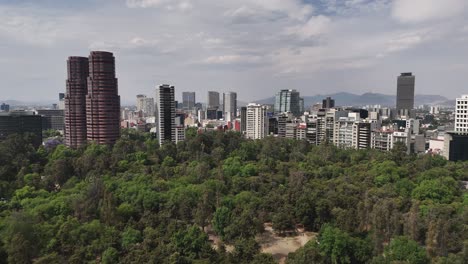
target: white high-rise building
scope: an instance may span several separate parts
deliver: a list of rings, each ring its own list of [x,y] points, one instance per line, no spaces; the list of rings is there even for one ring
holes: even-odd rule
[[[268,118],[266,114],[266,106],[258,104],[249,104],[247,107],[247,117],[246,132],[247,138],[254,139],[262,139],[268,135]]]
[[[233,121],[237,115],[237,93],[233,92],[225,92],[227,93],[223,93],[224,116],[225,120],[229,122]]]
[[[468,95],[462,95],[462,97],[456,99],[455,120],[455,132],[468,133]]]
[[[147,97],[146,95],[140,94],[135,97],[137,97],[136,101],[136,105],[137,111],[142,111],[144,102],[144,99],[148,98]]]
[[[156,118],[158,138],[161,145],[165,143],[170,141],[175,142],[177,141],[176,132],[176,128],[175,119],[176,115],[175,110],[175,90],[174,86],[163,84],[156,88]]]
[[[145,115],[146,116],[154,116],[155,108],[154,103],[154,99],[152,98],[150,98],[145,95],[137,95],[136,105],[137,109],[137,111],[142,111]]]

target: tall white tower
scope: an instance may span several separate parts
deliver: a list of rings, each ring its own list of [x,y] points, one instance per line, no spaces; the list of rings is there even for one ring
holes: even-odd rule
[[[246,132],[247,138],[254,139],[262,139],[268,135],[268,119],[266,113],[266,106],[258,104],[249,104],[247,107],[247,117]]]

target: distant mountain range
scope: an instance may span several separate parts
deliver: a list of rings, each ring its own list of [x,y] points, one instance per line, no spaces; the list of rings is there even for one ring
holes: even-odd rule
[[[307,107],[317,103],[321,103],[323,99],[329,96],[335,99],[336,106],[355,106],[374,105],[378,105],[394,107],[396,103],[396,96],[377,93],[365,93],[361,95],[344,92],[339,92],[339,93],[310,96],[304,96],[304,105]],[[426,104],[427,105],[434,105],[451,106],[455,105],[455,101],[439,95],[415,95],[415,106]],[[5,103],[14,106],[28,106],[32,107],[37,106],[50,106],[54,103],[58,103],[58,100],[28,101],[8,100],[2,101],[0,98],[0,104]],[[274,104],[275,100],[275,96],[255,101],[255,103],[266,104]],[[134,105],[132,101],[127,100],[122,102],[122,105]],[[238,106],[245,106],[248,102],[238,101]]]
[[[377,93],[365,93],[361,95],[351,93],[343,92],[331,94],[326,95],[304,96],[304,103],[305,107],[307,107],[317,103],[321,103],[324,98],[328,97],[332,97],[335,101],[336,106],[354,106],[377,105],[393,107],[396,105],[396,96]],[[444,96],[436,95],[415,95],[415,106],[424,105],[454,105],[456,100],[450,100]],[[266,104],[274,104],[275,100],[275,97],[270,97],[262,100],[255,101],[255,103]]]

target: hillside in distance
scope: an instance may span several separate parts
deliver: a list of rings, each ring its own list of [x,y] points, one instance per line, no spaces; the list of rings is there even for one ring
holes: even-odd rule
[[[388,106],[393,107],[396,103],[396,96],[377,93],[365,93],[361,95],[351,93],[343,92],[338,93],[322,95],[308,96],[304,96],[304,104],[306,107],[321,102],[325,98],[329,96],[333,98],[337,106],[353,106],[376,105]],[[432,105],[436,105],[441,104],[445,105],[450,100],[444,96],[436,95],[415,95],[415,106],[424,105],[422,104]],[[267,104],[274,104],[275,97],[271,97],[256,101],[256,103]]]

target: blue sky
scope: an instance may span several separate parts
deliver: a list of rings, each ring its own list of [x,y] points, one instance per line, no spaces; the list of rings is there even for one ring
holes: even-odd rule
[[[356,93],[373,92],[395,94],[396,78],[400,72],[412,71],[416,76],[416,91],[421,94],[441,94],[451,98],[468,93],[468,0],[326,0],[113,0],[0,0],[0,75],[2,79],[0,101],[8,99],[37,100],[56,98],[58,93],[65,90],[66,69],[65,62],[68,56],[75,55],[87,56],[91,50],[106,50],[115,52],[120,93],[124,101],[133,101],[134,95],[142,93],[152,96],[156,84],[167,83],[175,85],[179,98],[182,91],[197,91],[197,100],[204,102],[207,90],[236,91],[240,100],[247,101],[271,96],[279,89],[297,89],[305,96],[343,91]]]

